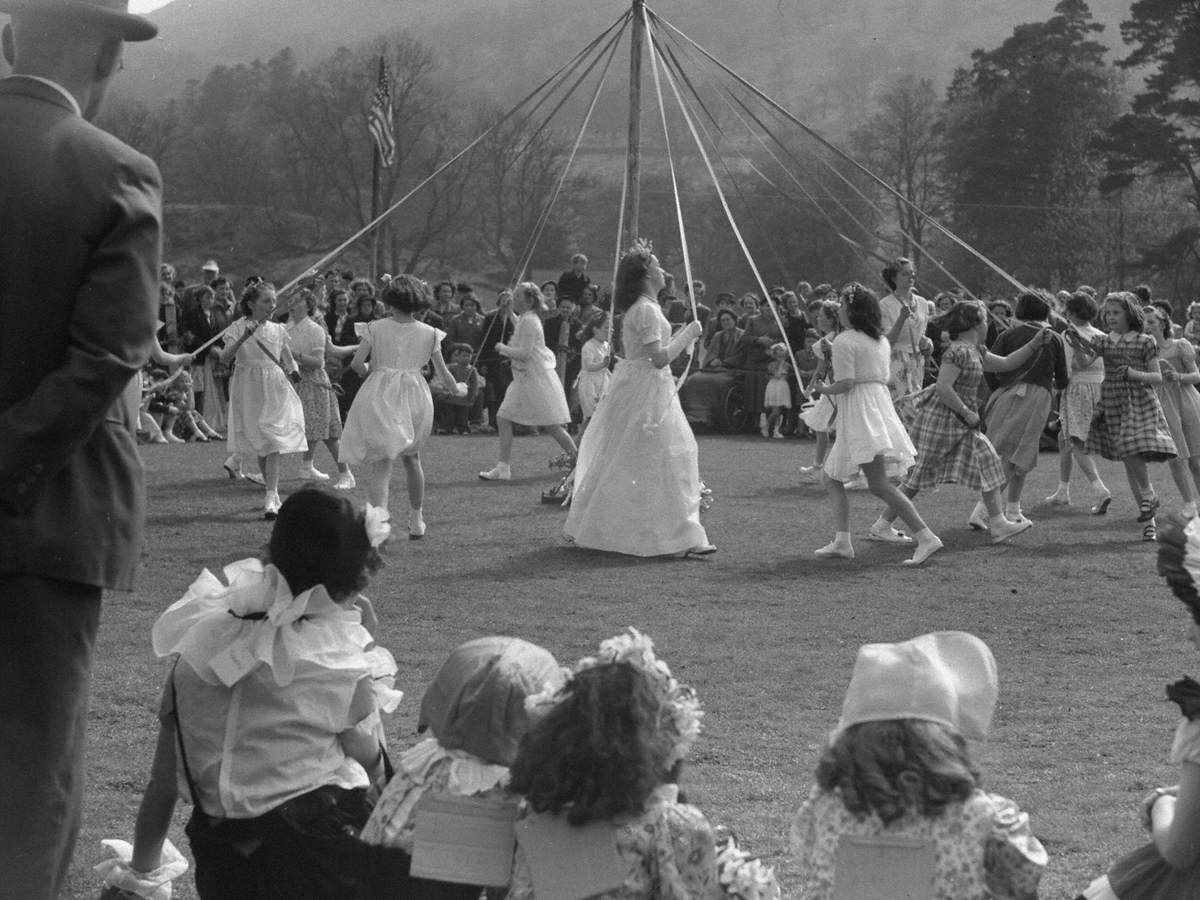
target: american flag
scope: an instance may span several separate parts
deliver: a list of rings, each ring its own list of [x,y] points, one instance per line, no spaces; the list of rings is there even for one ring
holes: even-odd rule
[[[389,168],[395,161],[396,144],[393,128],[393,109],[386,61],[381,56],[377,84],[367,118],[367,127],[375,142],[384,166]]]

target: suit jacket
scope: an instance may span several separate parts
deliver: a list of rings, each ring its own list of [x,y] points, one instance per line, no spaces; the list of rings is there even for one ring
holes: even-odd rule
[[[214,306],[211,312],[211,323],[206,319],[203,309],[197,308],[185,313],[183,328],[181,334],[185,337],[184,346],[187,352],[193,352],[225,329],[230,322],[222,310]],[[215,345],[205,349],[194,358],[195,364],[203,364],[209,354],[219,348]]]
[[[0,573],[35,575],[100,587],[130,588],[139,557],[145,506],[144,480],[134,434],[138,385],[134,377],[149,358],[157,325],[159,264],[161,248],[161,179],[154,163],[80,117],[57,91],[35,80],[13,76],[0,80],[0,300]]]

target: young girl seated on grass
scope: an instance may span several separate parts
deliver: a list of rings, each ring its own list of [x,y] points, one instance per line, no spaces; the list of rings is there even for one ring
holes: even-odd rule
[[[791,841],[801,900],[826,900],[834,896],[835,881],[852,873],[834,871],[842,838],[894,837],[916,839],[933,844],[935,900],[1033,900],[1048,856],[1030,830],[1027,816],[1011,800],[983,791],[966,739],[984,740],[999,696],[995,661],[986,643],[965,632],[938,632],[895,644],[867,644],[860,648],[838,726],[817,766],[816,784],[792,823]]]
[[[346,831],[361,828],[367,819],[366,789],[384,776],[381,712],[391,712],[401,696],[390,688],[397,667],[390,653],[376,646],[364,622],[375,624],[369,602],[358,595],[382,564],[377,548],[389,533],[378,509],[357,510],[346,497],[307,487],[291,495],[281,507],[263,560],[245,558],[224,568],[228,588],[207,569],[152,628],[156,654],[176,657],[162,694],[159,731],[152,772],[138,814],[132,848],[122,842],[107,842],[119,856],[100,865],[106,885],[148,898],[187,867],[166,837],[178,795],[191,799],[194,809],[186,830],[194,857],[196,891],[203,900],[262,900],[266,898],[342,898],[353,896],[358,884],[360,843]]]

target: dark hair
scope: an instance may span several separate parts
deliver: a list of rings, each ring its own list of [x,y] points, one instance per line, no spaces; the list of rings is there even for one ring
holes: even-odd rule
[[[898,257],[882,269],[881,275],[884,281],[892,291],[896,289],[896,277],[903,265],[911,264],[911,260],[905,257]]]
[[[1143,283],[1136,286],[1132,292],[1143,304],[1150,302],[1152,295],[1151,288],[1147,285]]]
[[[1065,300],[1064,309],[1069,316],[1083,319],[1089,323],[1095,321],[1098,311],[1098,305],[1094,297],[1085,291],[1075,291]]]
[[[366,288],[366,294],[372,298],[376,297],[376,291],[375,286],[368,278],[356,278],[351,281],[350,286],[351,292],[354,292],[357,288],[361,286]]]
[[[662,782],[665,773],[664,742],[657,740],[662,698],[644,670],[622,661],[597,665],[575,674],[563,688],[554,706],[526,733],[511,768],[511,790],[526,797],[535,812],[566,813],[568,823],[575,825],[640,813],[653,790]]]
[[[988,308],[991,312],[996,313],[996,307],[1001,307],[1005,312],[1006,316],[1011,317],[1013,314],[1013,309],[1011,304],[1003,300],[993,300],[988,303]]]
[[[608,319],[608,312],[600,311],[587,320],[583,325],[579,332],[579,337],[581,341],[586,342],[593,338],[596,330],[602,326]]]
[[[365,529],[364,514],[346,497],[323,488],[310,486],[302,488],[289,496],[281,506],[263,560],[273,564],[280,570],[295,596],[317,585],[323,585],[334,600],[340,600],[363,589],[372,575],[384,565],[378,550],[370,546]]]
[[[425,288],[422,282],[413,276],[405,274],[396,276],[383,291],[382,300],[388,307],[398,310],[403,313],[411,314],[421,309],[425,302]]]
[[[355,302],[356,314],[361,317],[363,314],[363,305],[367,304],[369,307],[367,314],[374,317],[375,307],[375,300],[369,296],[361,296]]]
[[[210,298],[215,297],[215,292],[209,285],[201,285],[195,289],[193,297],[197,303],[206,297]]]
[[[467,303],[473,304],[475,308],[476,313],[480,312],[482,307],[480,302],[473,292],[463,294],[459,303],[460,309],[464,310]]]
[[[1149,320],[1151,311],[1157,315],[1153,317],[1161,322],[1158,326],[1163,336],[1168,339],[1172,337],[1172,321],[1169,314],[1159,302],[1152,302],[1149,306],[1145,307],[1143,314],[1145,320]]]
[[[600,293],[599,288],[596,284],[590,283],[581,288],[579,301],[582,302],[584,295],[591,294],[598,305],[600,298]]]
[[[1122,291],[1109,293],[1105,298],[1105,304],[1112,302],[1120,306],[1125,316],[1129,331],[1142,331],[1144,324],[1144,313],[1134,294]]]
[[[344,298],[349,302],[349,295],[346,290],[339,288],[335,288],[329,292],[328,297],[331,306],[334,305],[339,297]]]
[[[1049,316],[1052,306],[1050,300],[1042,293],[1038,291],[1025,291],[1018,296],[1015,308],[1015,317],[1022,321],[1045,321]]]
[[[302,288],[297,291],[296,296],[304,299],[307,312],[310,316],[315,312],[317,305],[317,298],[313,291],[306,288]]]
[[[739,317],[735,311],[727,307],[723,307],[716,311],[715,318],[719,326],[721,316],[727,316],[733,319],[735,326],[736,326]]]
[[[860,332],[877,341],[882,335],[882,320],[878,297],[871,290],[855,281],[843,288],[841,294],[841,302],[847,311],[847,320],[851,328]]]
[[[215,292],[216,288],[224,286],[231,286],[229,279],[223,276],[220,276],[212,281],[209,285]]]
[[[260,280],[248,280],[239,302],[239,310],[243,316],[247,317],[251,316],[250,306],[268,292],[274,292],[274,286],[268,282]]]
[[[351,269],[347,268],[347,269],[342,270],[341,275],[342,280],[346,282],[353,282],[355,279],[355,272]]]
[[[1171,303],[1164,299],[1152,300],[1150,306],[1155,308],[1161,310],[1164,314],[1168,323],[1173,323],[1174,309]]]
[[[640,243],[627,251],[621,258],[617,267],[613,301],[613,309],[620,314],[626,311],[639,299],[649,271],[649,263],[653,253],[649,245]]]
[[[449,281],[441,281],[434,285],[432,292],[435,299],[436,299],[442,287],[447,287],[450,289],[452,300],[458,289],[454,283]]]
[[[952,340],[956,340],[960,335],[976,327],[986,321],[986,312],[980,303],[976,301],[958,301],[942,316],[934,320],[935,324],[947,332]]]
[[[448,347],[448,356],[452,357],[454,353],[461,352],[466,352],[469,354],[474,354],[474,348],[469,343],[461,342],[453,342]]]
[[[557,283],[552,280],[547,280],[540,285],[540,289],[545,293],[547,287],[554,289],[557,297]]]
[[[887,825],[911,812],[925,818],[938,817],[950,803],[965,801],[979,785],[979,772],[970,757],[965,738],[942,724],[916,719],[897,719],[856,724],[842,731],[825,750],[817,766],[816,781],[823,792],[838,790],[845,808],[855,816],[865,816],[873,812]]]

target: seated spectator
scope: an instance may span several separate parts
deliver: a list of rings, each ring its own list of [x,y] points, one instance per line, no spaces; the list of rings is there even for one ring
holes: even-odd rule
[[[473,349],[468,343],[443,343],[443,348],[448,351],[448,368],[457,383],[466,384],[467,391],[465,396],[458,396],[447,391],[439,379],[431,380],[430,387],[434,402],[435,428],[439,433],[468,434],[470,429],[471,414],[481,403],[480,379],[477,370],[471,364]]]
[[[938,632],[895,644],[867,644],[860,647],[838,725],[818,764],[815,784],[791,825],[791,845],[800,896],[809,900],[830,900],[841,873],[834,868],[845,837],[913,838],[933,846],[934,900],[1034,900],[1048,855],[1030,829],[1028,817],[1012,800],[981,790],[978,766],[966,741],[985,739],[998,697],[996,662],[985,642],[964,632]]]
[[[705,349],[705,369],[728,369],[739,370],[744,367],[747,348],[744,330],[737,326],[738,318],[734,309],[722,308],[717,310],[714,317],[717,330],[711,337]]]

